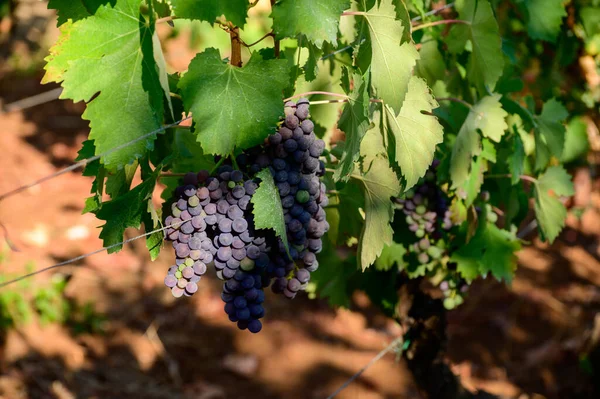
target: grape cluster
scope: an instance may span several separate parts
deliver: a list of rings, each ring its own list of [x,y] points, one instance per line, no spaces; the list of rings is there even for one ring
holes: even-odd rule
[[[165,219],[167,239],[172,242],[176,256],[175,266],[170,267],[164,281],[175,297],[189,296],[197,291],[200,278],[206,271],[207,265],[213,265],[219,278],[224,281],[221,295],[229,319],[243,329],[256,333],[263,328],[260,320],[264,315],[264,289],[270,285],[273,292],[293,298],[297,292],[306,288],[311,273],[319,267],[316,255],[322,248],[322,237],[329,228],[323,208],[328,204],[325,186],[319,179],[324,175],[324,163],[319,159],[325,148],[324,142],[315,137],[314,124],[309,118],[309,104],[307,100],[301,100],[296,103],[286,103],[286,117],[278,131],[266,139],[263,145],[247,150],[236,158],[236,169],[229,165],[220,166],[212,177],[208,171],[186,174],[182,185],[176,189],[170,215]],[[252,177],[265,168],[270,170],[279,193],[284,214],[288,247],[269,230],[255,230],[251,199],[258,186]]]
[[[272,291],[293,299],[298,291],[305,289],[310,277],[310,273],[318,269],[318,262],[315,255],[322,250],[322,237],[329,228],[323,207],[327,206],[328,202],[325,185],[319,179],[325,173],[324,164],[320,159],[326,144],[314,135],[314,124],[309,118],[309,107],[308,100],[302,98],[298,103],[288,102],[285,108],[286,116],[284,122],[277,132],[269,136],[264,146],[258,151],[249,151],[238,157],[238,164],[247,166],[250,172],[257,172],[268,167],[278,188],[284,214],[287,238],[290,244],[289,254],[280,238],[270,254],[272,261],[267,269],[268,277],[273,278]]]
[[[413,189],[408,191],[404,199],[396,199],[397,208],[402,210],[405,216],[405,221],[410,231],[414,233],[416,240],[410,247],[411,252],[415,255],[419,264],[425,265],[438,260],[446,253],[445,243],[442,232],[450,230],[453,226],[451,219],[451,213],[447,205],[447,200],[444,194],[436,185],[435,165],[426,175],[422,182]]]

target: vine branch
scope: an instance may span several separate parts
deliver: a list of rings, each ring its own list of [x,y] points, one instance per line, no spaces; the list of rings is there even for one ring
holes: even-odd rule
[[[460,103],[464,105],[470,109],[473,109],[473,105],[461,99],[453,97],[444,97],[442,98],[436,98],[437,101],[450,101]]]
[[[230,64],[237,67],[242,67],[241,49],[242,41],[239,34],[239,27],[233,25],[233,24],[229,23],[229,28],[228,30],[230,35],[231,47],[231,53]]]
[[[461,20],[437,20],[439,21],[435,21],[426,23],[419,25],[413,26],[412,29],[413,32],[419,30],[435,26],[449,24],[463,24],[470,25],[471,23],[467,21]]]

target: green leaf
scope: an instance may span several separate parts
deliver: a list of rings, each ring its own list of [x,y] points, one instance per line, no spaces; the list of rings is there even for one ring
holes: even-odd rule
[[[452,151],[452,157],[450,169],[450,174],[452,182],[452,188],[456,188],[461,187],[468,178],[472,157],[481,154],[481,145],[478,130],[486,137],[498,142],[508,127],[505,120],[507,113],[502,108],[500,101],[500,95],[495,94],[483,98],[472,108],[464,122],[459,132]]]
[[[443,129],[435,116],[423,114],[422,110],[431,113],[438,105],[424,80],[413,75],[410,79],[407,93],[399,114],[395,117],[395,112],[389,105],[385,104],[387,124],[389,131],[394,136],[395,146],[395,161],[400,167],[403,175],[406,180],[406,189],[410,189],[426,172],[432,162],[437,145],[443,141]]]
[[[224,15],[226,20],[232,22],[235,26],[243,27],[246,21],[247,9],[249,4],[247,0],[229,0],[225,1],[221,0],[170,0],[174,15],[180,18],[201,20],[206,21],[212,24],[220,17]]]
[[[349,96],[349,100],[345,107],[338,123],[338,128],[345,133],[345,142],[344,151],[334,175],[336,181],[340,180],[347,181],[354,168],[354,163],[357,159],[359,155],[361,142],[367,131],[371,126],[368,115],[370,100],[367,88],[368,84],[360,74],[353,74],[353,89]],[[347,68],[345,73],[348,73]]]
[[[398,265],[398,270],[402,270],[406,266],[406,262],[404,260],[404,256],[407,252],[405,248],[402,244],[396,243],[395,242],[390,245],[385,245],[382,251],[380,256],[375,260],[375,266],[377,270],[386,271],[392,269],[396,265]]]
[[[515,127],[515,133],[512,139],[512,150],[508,165],[511,176],[511,181],[512,185],[520,184],[520,177],[523,173],[524,169],[524,163],[526,156],[524,146],[520,136]]]
[[[289,83],[289,72],[287,60],[263,60],[258,53],[254,53],[248,64],[241,68],[227,64],[220,59],[219,50],[211,48],[197,55],[190,64],[188,72],[181,78],[179,85],[186,110],[191,111],[194,117],[195,127],[198,131],[198,139],[206,153],[225,155],[230,153],[237,147],[244,149],[260,144],[274,130],[279,119],[283,114],[283,91]]]
[[[536,154],[536,170],[544,169],[551,157],[554,156],[559,159],[562,155],[565,141],[565,134],[566,130],[563,123],[568,116],[568,112],[562,104],[553,98],[544,104],[540,115],[534,117],[537,124],[537,129],[535,130]]]
[[[518,239],[513,232],[500,229],[493,224],[485,222],[485,218],[481,218],[484,220],[480,225],[474,237],[466,244],[453,253],[450,260],[457,263],[457,269],[469,282],[481,274],[486,275],[489,271],[499,280],[511,281],[517,265],[515,252],[519,250],[521,246]]]
[[[100,5],[107,4],[114,5],[115,0],[49,0],[48,5],[48,9],[55,9],[58,13],[58,25],[61,25],[69,20],[75,21],[86,18],[94,14]]]
[[[255,175],[262,181],[251,200],[253,207],[254,222],[256,229],[273,229],[278,237],[283,241],[287,252],[289,249],[283,211],[280,198],[279,193],[269,169],[267,167]]]
[[[362,176],[357,177],[364,185],[365,205],[364,209],[365,217],[365,223],[360,236],[358,251],[359,264],[363,270],[369,267],[381,253],[385,245],[391,245],[393,241],[393,230],[390,225],[394,215],[394,208],[390,197],[398,195],[402,189],[394,171],[389,167],[389,161],[385,155],[385,149],[382,144],[382,138],[375,128],[368,132],[361,146],[361,154],[363,158]]]
[[[544,174],[540,176],[535,186],[535,204],[534,208],[539,226],[544,238],[552,243],[564,226],[567,212],[566,208],[556,196],[572,196],[574,193],[574,188],[570,176],[562,166],[552,166]]]
[[[438,41],[427,35],[422,38],[422,45],[420,51],[419,49],[420,58],[416,65],[416,74],[425,79],[430,86],[432,86],[439,80],[445,79],[446,67],[445,61],[438,48]]]
[[[576,117],[571,120],[567,126],[566,131],[564,149],[562,154],[561,161],[565,163],[583,159],[589,150],[589,141],[587,133],[587,124],[583,118],[579,117]]]
[[[350,7],[350,0],[306,0],[302,1],[290,0],[280,0],[273,6],[271,16],[273,20],[273,28],[278,38],[283,38],[288,37],[293,38],[300,34],[304,34],[313,43],[319,48],[322,48],[324,40],[336,46],[337,42],[338,25],[342,12]]]
[[[306,62],[303,67],[304,71],[304,75],[307,82],[313,81],[317,78],[318,70],[318,63],[320,59],[323,55],[323,51],[307,40],[302,42],[308,50],[309,54]]]
[[[140,0],[118,0],[114,7],[100,6],[94,15],[73,23],[69,22],[62,25],[60,38],[52,48],[47,58],[46,73],[42,82],[62,82],[64,90],[60,98],[69,98],[75,101],[87,101],[87,107],[82,117],[90,122],[91,131],[89,137],[94,140],[97,155],[130,142],[161,127],[163,112],[163,91],[157,71],[152,39],[155,25],[144,23],[139,14]],[[151,150],[155,136],[151,136],[102,157],[102,161],[108,169],[117,169],[144,155],[146,151]]]
[[[160,229],[162,225],[161,217],[158,210],[156,210],[151,199],[147,201],[147,212],[144,214],[143,221],[147,231]],[[162,244],[164,240],[164,231],[159,231],[146,236],[146,246],[149,251],[151,260],[153,261],[157,259],[161,249]]]
[[[482,156],[480,156],[475,158],[472,162],[470,173],[465,185],[464,190],[466,194],[465,199],[465,206],[467,207],[471,206],[479,194],[484,180],[484,174],[487,170],[487,163],[484,161]],[[462,186],[459,190],[463,190]]]
[[[467,77],[478,89],[481,94],[487,93],[486,86],[492,92],[503,71],[504,61],[502,49],[502,42],[497,22],[490,4],[488,0],[465,0],[459,10],[460,19],[469,22],[469,25],[453,25],[452,30],[452,35],[458,43],[457,47],[464,48],[467,39],[471,39],[472,47],[472,52],[469,57]]]
[[[567,15],[565,0],[525,0],[524,4],[527,10],[527,29],[529,34],[532,38],[551,42],[555,42],[561,28],[563,18]]]
[[[135,162],[129,165],[126,165],[121,169],[107,175],[106,178],[105,191],[111,198],[115,198],[126,193],[130,187],[139,163]]]
[[[400,20],[396,20],[396,10],[391,0],[381,0],[378,6],[377,4],[363,15],[367,22],[370,37],[371,61],[371,84],[377,97],[381,99],[394,110],[400,110],[403,101],[408,89],[414,66],[419,58],[419,54],[412,42],[406,42],[402,43],[403,35],[405,28]]]
[[[104,202],[96,214],[99,219],[107,221],[102,227],[100,236],[103,240],[104,246],[108,246],[116,244],[122,241],[124,232],[126,228],[131,227],[138,229],[148,212],[148,202],[152,200],[152,194],[160,170],[158,167],[154,174],[137,186],[125,194],[108,202]],[[122,248],[122,244],[108,250],[108,253],[118,252]],[[153,224],[145,226],[149,232]]]

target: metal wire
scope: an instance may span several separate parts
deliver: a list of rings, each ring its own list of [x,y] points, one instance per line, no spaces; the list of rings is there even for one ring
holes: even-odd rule
[[[106,246],[91,252],[75,257],[53,265],[19,277],[5,282],[0,283],[0,289],[17,282],[36,275],[50,270],[70,264],[94,255],[117,247],[134,241],[138,239],[146,237],[155,233],[160,232],[172,227],[179,226],[182,222],[177,222],[179,223],[169,225],[131,238],[125,240],[121,242]]]
[[[30,188],[74,170],[84,167],[89,163],[98,160],[103,157],[134,144],[168,129],[174,127],[191,118],[191,115],[173,123],[163,126],[160,128],[136,138],[130,141],[113,148],[102,153],[80,161],[56,172],[46,176],[33,182],[19,187],[0,195],[0,202],[7,198],[24,191]]]
[[[381,351],[362,368],[358,372],[353,375],[337,389],[332,394],[327,397],[327,399],[332,399],[351,384],[354,381],[364,373],[365,371],[382,358],[389,352],[397,347],[402,344],[404,338],[400,337],[395,339],[385,348]]]

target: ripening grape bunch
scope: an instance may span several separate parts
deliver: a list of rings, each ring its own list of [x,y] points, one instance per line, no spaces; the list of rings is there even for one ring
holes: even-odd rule
[[[396,207],[401,210],[405,217],[405,221],[409,230],[414,234],[414,241],[409,247],[410,252],[416,257],[417,262],[421,265],[431,265],[436,263],[445,262],[444,258],[447,253],[445,236],[454,225],[451,219],[451,212],[448,207],[448,200],[444,192],[437,186],[435,168],[438,163],[434,162],[433,166],[426,174],[420,183],[406,193],[404,198],[396,199]]]
[[[244,151],[228,164],[221,165],[212,174],[207,171],[186,173],[182,185],[175,190],[170,213],[165,220],[167,240],[172,242],[175,253],[175,263],[168,271],[164,281],[175,297],[192,296],[198,289],[198,284],[209,267],[213,267],[218,278],[224,281],[221,296],[225,303],[224,309],[231,321],[237,323],[238,327],[256,333],[262,329],[261,319],[265,313],[263,305],[265,298],[264,289],[270,286],[272,291],[291,299],[300,291],[305,289],[310,279],[310,274],[318,268],[317,254],[322,250],[322,237],[329,229],[324,208],[328,203],[325,186],[320,179],[324,174],[324,163],[319,159],[325,148],[324,142],[315,136],[313,122],[309,119],[309,101],[302,98],[298,103],[289,102],[285,104],[285,118],[277,132],[269,136],[262,145]],[[264,169],[269,169],[278,191],[284,216],[288,246],[271,229],[255,229],[252,197],[259,188],[260,180],[255,176]]]

